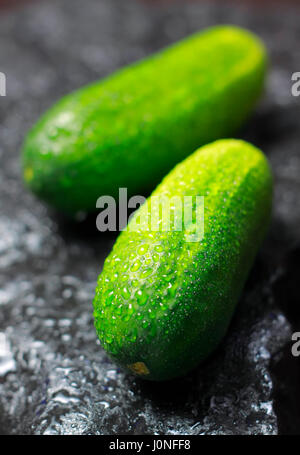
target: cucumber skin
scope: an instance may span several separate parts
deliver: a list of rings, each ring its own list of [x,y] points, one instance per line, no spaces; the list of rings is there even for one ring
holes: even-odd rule
[[[243,123],[253,108],[262,91],[266,66],[266,54],[262,43],[250,32],[231,26],[218,26],[192,36],[142,61],[122,69],[106,79],[85,87],[65,97],[47,112],[29,132],[24,144],[22,156],[24,179],[28,187],[42,199],[71,216],[80,211],[92,211],[96,209],[96,200],[103,195],[111,195],[117,198],[119,187],[127,187],[129,196],[133,194],[148,194],[171,168],[198,147],[219,138],[230,137]]]
[[[95,326],[102,345],[115,361],[130,371],[137,365],[143,367],[138,373],[145,379],[164,380],[183,375],[204,360],[218,345],[226,332],[245,282],[269,223],[272,200],[272,177],[267,160],[259,150],[243,141],[231,140],[221,140],[201,148],[173,169],[157,188],[150,197],[163,194],[169,196],[204,195],[204,237],[201,242],[189,243],[185,241],[184,232],[133,232],[128,230],[121,233],[112,251],[106,260],[98,281],[94,303]],[[143,205],[136,213],[136,218],[146,210]],[[148,248],[146,255],[139,254]],[[136,271],[138,260],[141,267]]]

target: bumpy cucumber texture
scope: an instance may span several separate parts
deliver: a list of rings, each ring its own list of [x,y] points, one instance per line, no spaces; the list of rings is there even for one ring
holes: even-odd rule
[[[153,193],[145,204],[136,211],[126,230],[121,233],[99,276],[94,303],[95,326],[103,347],[121,365],[145,379],[163,380],[182,375],[194,367],[214,350],[226,332],[242,289],[268,225],[271,208],[272,192],[272,178],[267,160],[259,150],[246,142],[234,140],[221,140],[200,149],[174,168]],[[183,225],[180,232],[175,221],[181,218],[184,204],[176,206],[174,196],[183,201],[188,197],[204,196],[204,235],[197,241],[191,241],[191,224]],[[171,219],[170,230],[163,220],[165,210],[152,202],[159,197],[169,198]]]
[[[103,195],[118,196],[119,187],[128,187],[128,194],[145,194],[154,187],[170,169],[200,146],[216,139],[230,136],[244,121],[252,109],[262,90],[265,72],[266,60],[264,47],[258,39],[248,32],[234,27],[224,26],[209,29],[188,38],[147,59],[119,71],[108,78],[66,96],[44,115],[28,134],[23,151],[23,169],[25,181],[32,191],[53,206],[71,215],[81,210],[88,211],[95,210],[97,198]]]

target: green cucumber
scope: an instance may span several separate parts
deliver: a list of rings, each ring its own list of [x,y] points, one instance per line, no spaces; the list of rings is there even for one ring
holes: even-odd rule
[[[103,270],[99,277],[94,302],[95,327],[103,347],[117,362],[129,370],[146,379],[163,380],[183,375],[203,360],[215,349],[226,332],[246,279],[269,223],[272,197],[272,177],[267,160],[259,150],[246,142],[235,140],[221,140],[201,148],[173,169],[157,188],[146,203],[136,211],[127,228],[120,234],[112,251],[105,262]],[[154,197],[185,197],[204,196],[204,236],[192,242],[189,234],[192,230],[189,224],[180,231],[174,221],[181,217],[184,206],[171,210],[173,221],[170,225],[170,230],[162,229],[164,211],[153,204]]]
[[[173,166],[191,153],[198,147],[219,138],[230,137],[245,120],[253,108],[262,91],[266,65],[266,54],[262,44],[252,33],[230,26],[218,26],[192,36],[144,60],[119,71],[105,79],[83,88],[63,98],[43,116],[27,135],[23,150],[23,170],[25,182],[33,192],[53,206],[71,215],[79,211],[91,211],[96,209],[96,200],[103,195],[110,195],[117,198],[119,187],[126,187],[129,194],[148,194]]]

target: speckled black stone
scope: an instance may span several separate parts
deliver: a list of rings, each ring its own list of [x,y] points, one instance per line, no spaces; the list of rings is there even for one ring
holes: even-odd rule
[[[291,356],[289,343],[291,332],[300,330],[299,292],[298,287],[300,264],[300,152],[300,98],[291,97],[291,74],[299,70],[299,10],[280,7],[267,9],[209,2],[194,3],[178,2],[158,8],[131,0],[84,0],[49,0],[31,4],[0,16],[0,70],[7,75],[7,98],[0,97],[0,208],[0,433],[51,434],[268,434],[300,432],[299,361]],[[263,149],[270,160],[275,177],[274,213],[270,234],[255,264],[228,335],[216,353],[203,365],[186,377],[168,384],[145,384],[116,368],[98,344],[92,318],[92,302],[96,280],[104,259],[112,247],[115,237],[96,232],[95,216],[77,224],[66,221],[47,209],[23,188],[19,164],[20,145],[27,130],[43,111],[62,95],[123,65],[146,55],[194,31],[218,23],[232,23],[247,27],[260,35],[268,47],[271,57],[271,67],[266,97],[240,136]]]

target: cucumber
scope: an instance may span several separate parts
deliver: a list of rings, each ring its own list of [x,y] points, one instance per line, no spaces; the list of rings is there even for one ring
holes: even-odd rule
[[[252,33],[230,26],[218,26],[192,36],[153,56],[119,71],[107,78],[79,90],[65,97],[47,112],[30,131],[25,141],[22,157],[24,179],[29,188],[41,198],[58,209],[72,216],[79,211],[92,211],[96,209],[96,201],[100,196],[109,195],[117,198],[119,187],[127,187],[129,195],[149,193],[170,169],[200,146],[219,138],[230,137],[243,123],[253,108],[262,91],[266,65],[266,54],[262,44]]]
[[[226,332],[246,279],[269,223],[272,198],[272,177],[267,160],[259,150],[246,142],[235,140],[221,140],[201,148],[173,169],[152,194],[148,201],[136,211],[127,228],[119,236],[112,251],[106,260],[98,281],[94,303],[95,326],[103,348],[121,365],[142,378],[153,380],[166,380],[185,374],[208,356],[218,345]],[[190,238],[191,226],[188,222],[180,232],[174,220],[180,219],[184,206],[172,206],[170,230],[162,229],[164,210],[153,204],[154,199],[163,198],[204,196],[204,236],[195,241]],[[201,219],[195,218],[195,227],[201,226]]]

